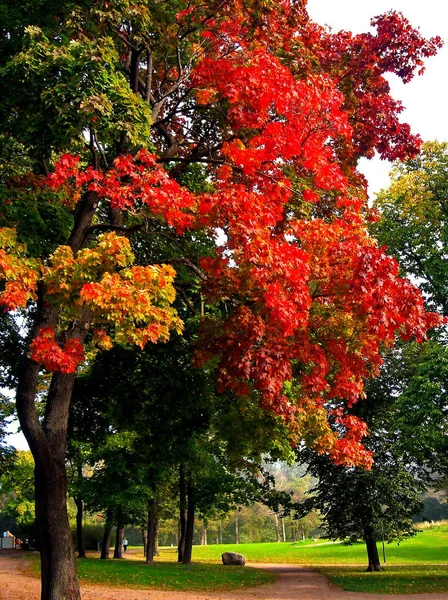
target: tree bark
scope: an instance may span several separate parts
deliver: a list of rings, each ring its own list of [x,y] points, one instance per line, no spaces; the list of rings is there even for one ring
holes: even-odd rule
[[[40,364],[32,360],[28,345],[23,357],[16,397],[17,415],[35,461],[35,492],[36,518],[40,539],[42,592],[40,600],[81,600],[77,577],[76,562],[67,512],[67,481],[65,465],[68,419],[75,375],[58,372],[53,374],[46,402],[44,418],[40,420],[35,403],[39,380]],[[69,245],[75,254],[82,246],[87,236],[97,204],[97,194],[89,191],[82,199],[69,240]],[[45,286],[41,283],[38,287],[37,309],[33,328],[30,333],[29,345],[42,327],[55,327],[58,321],[58,309],[47,302]],[[75,337],[82,343],[88,330],[89,316],[87,315],[71,326],[70,337]]]
[[[207,545],[208,542],[207,537],[207,526],[205,522],[203,522],[201,526],[201,542],[200,540],[201,545]]]
[[[58,373],[53,375],[48,396],[44,418],[41,423],[37,414],[35,403],[40,365],[26,355],[23,361],[16,399],[18,415],[25,436],[32,452],[35,464],[35,491],[36,519],[39,533],[41,558],[41,600],[80,600],[80,594],[77,579],[76,563],[67,511],[67,482],[65,464],[65,458],[68,415],[75,375]],[[53,315],[48,316],[41,307],[40,325],[46,320],[51,322]]]
[[[122,559],[123,557],[123,548],[122,544],[124,536],[124,523],[125,522],[121,521],[117,524],[116,531],[116,539],[115,544],[114,555],[113,557],[117,559]]]
[[[367,572],[376,572],[381,571],[380,560],[373,527],[369,525],[364,528],[364,541],[365,541],[368,558],[368,563]]]
[[[239,523],[238,514],[236,514],[235,519],[235,544],[239,544]]]
[[[275,512],[274,514],[274,519],[276,538],[276,542],[278,543],[281,541],[280,534],[278,519],[278,516]]]
[[[148,512],[147,517],[148,521],[147,528],[146,558],[146,564],[153,564],[154,560],[155,548],[156,517],[156,502],[154,497],[148,500]]]
[[[179,468],[179,532],[178,555],[178,562],[183,562],[185,547],[187,516],[187,501],[186,492],[185,469],[184,465],[181,464]]]
[[[159,550],[159,532],[160,520],[156,510],[156,516],[154,524],[154,556],[158,556],[160,555]]]
[[[142,528],[141,530],[142,534],[143,544],[143,549],[144,557],[146,557],[146,550],[147,546],[148,532],[147,528]]]
[[[77,544],[78,554],[78,558],[86,558],[84,538],[83,523],[83,502],[82,498],[78,496],[74,498],[75,503],[77,507],[76,522]]]
[[[35,491],[36,515],[40,540],[39,544],[41,556],[41,600],[80,600],[80,595],[74,550],[67,512],[66,497],[66,480],[65,465],[50,459],[46,464],[36,464],[35,469],[36,486]]]
[[[182,562],[184,564],[191,564],[192,558],[192,552],[194,533],[195,507],[195,491],[191,476],[188,479],[187,490],[188,504],[187,513],[187,517],[185,539],[185,547]]]
[[[110,512],[111,511],[107,511],[106,516],[106,520],[104,528],[104,531],[102,543],[101,554],[100,559],[109,559],[111,533],[113,525],[112,522],[112,516]]]

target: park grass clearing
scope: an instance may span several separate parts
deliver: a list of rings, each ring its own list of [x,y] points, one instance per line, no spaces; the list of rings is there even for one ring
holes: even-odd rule
[[[210,591],[226,591],[272,583],[277,577],[272,573],[254,568],[245,568],[220,565],[209,563],[194,563],[190,565],[183,565],[176,562],[156,562],[152,565],[147,565],[141,560],[122,560],[114,559],[104,560],[89,557],[77,561],[79,580],[81,584],[94,585],[116,588],[126,588],[205,592]],[[40,564],[39,557],[30,555],[34,574],[39,575]]]
[[[247,544],[219,546],[195,546],[192,559],[218,561],[221,552],[231,550],[240,552],[245,555],[248,562],[259,563],[280,563],[312,566],[329,578],[331,582],[349,591],[391,594],[402,594],[448,592],[448,525],[441,527],[419,531],[416,536],[400,543],[386,544],[386,564],[380,573],[366,573],[367,559],[365,545],[361,543],[345,546],[341,543],[304,544],[298,543]],[[379,545],[380,556],[382,557],[381,543]]]
[[[225,591],[271,583],[275,580],[274,574],[258,569],[223,566],[221,562],[221,554],[226,551],[236,551],[245,555],[248,562],[304,565],[313,567],[328,577],[333,583],[348,591],[390,594],[400,594],[448,592],[448,526],[422,530],[415,537],[398,544],[386,544],[387,562],[383,571],[376,573],[365,573],[367,561],[365,545],[361,543],[346,547],[340,543],[318,542],[276,543],[193,546],[193,565],[182,565],[177,563],[177,552],[175,548],[162,548],[160,554],[153,566],[146,565],[142,559],[142,548],[129,548],[125,560],[114,560],[102,561],[96,557],[78,560],[79,577],[82,583],[113,587],[186,591]],[[32,557],[36,574],[39,569],[38,557]]]
[[[448,563],[440,564],[424,564],[394,565],[385,565],[382,571],[378,573],[367,573],[364,567],[352,565],[319,567],[317,570],[327,576],[331,582],[348,591],[382,594],[396,594],[439,593],[448,592]]]

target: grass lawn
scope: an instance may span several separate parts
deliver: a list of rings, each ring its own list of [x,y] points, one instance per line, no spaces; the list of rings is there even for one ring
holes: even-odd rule
[[[97,557],[78,560],[80,582],[105,586],[150,589],[205,591],[224,591],[270,583],[276,578],[273,574],[257,569],[222,566],[221,555],[223,551],[236,551],[244,554],[249,562],[260,563],[281,563],[314,566],[334,583],[349,591],[396,594],[448,592],[448,526],[438,528],[425,530],[399,545],[395,543],[386,545],[387,562],[381,573],[365,573],[367,559],[364,543],[347,546],[339,543],[311,542],[195,546],[193,550],[193,564],[189,566],[177,564],[176,548],[164,548],[153,566],[146,565],[142,559],[142,549],[130,548],[124,560],[114,560],[102,561]],[[39,567],[37,558],[33,561],[37,571]]]
[[[271,583],[275,580],[275,575],[259,569],[235,567],[206,563],[197,563],[190,565],[182,565],[175,562],[157,562],[153,565],[147,565],[141,560],[102,560],[90,557],[85,559],[78,559],[77,563],[79,579],[81,583],[120,588],[130,588],[187,591],[225,591]],[[37,575],[39,571],[39,561],[37,556],[32,556],[33,569]]]
[[[424,530],[412,538],[401,543],[386,544],[386,565],[381,573],[365,573],[367,559],[365,545],[361,543],[348,546],[339,543],[333,544],[288,543],[276,544],[251,544],[235,546],[210,546],[194,547],[193,560],[218,560],[221,552],[232,549],[243,553],[249,562],[284,563],[314,566],[334,583],[347,590],[361,592],[392,594],[403,594],[431,592],[448,592],[448,527],[441,528]],[[379,544],[380,557],[382,552]]]

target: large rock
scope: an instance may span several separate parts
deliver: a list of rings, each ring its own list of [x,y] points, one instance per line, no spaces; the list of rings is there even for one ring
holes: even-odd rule
[[[245,566],[246,562],[246,561],[245,557],[241,554],[232,552],[224,552],[222,555],[222,561],[224,565],[228,565]]]

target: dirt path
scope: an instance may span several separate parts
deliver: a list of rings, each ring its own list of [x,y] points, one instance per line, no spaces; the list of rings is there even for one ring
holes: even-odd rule
[[[409,596],[398,595],[394,596],[348,592],[342,590],[330,584],[324,576],[310,569],[288,565],[251,565],[273,571],[277,576],[277,581],[272,584],[233,592],[217,592],[209,593],[189,592],[153,591],[82,586],[82,594],[83,600],[247,600],[406,600],[448,600],[448,593],[438,594],[416,594]],[[40,584],[39,580],[26,574],[26,563],[19,552],[9,551],[0,551],[0,600],[38,600],[40,595]]]

